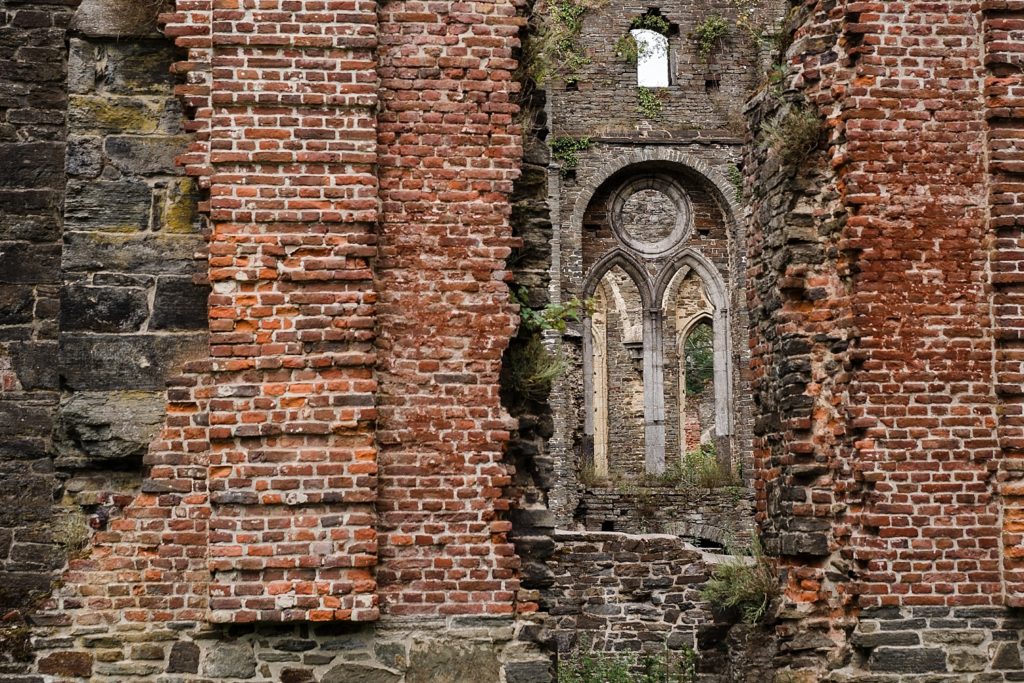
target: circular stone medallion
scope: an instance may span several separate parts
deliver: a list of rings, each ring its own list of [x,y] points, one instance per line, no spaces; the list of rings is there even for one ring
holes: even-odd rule
[[[661,177],[653,176],[635,179],[623,186],[613,197],[611,214],[613,227],[621,241],[641,253],[650,256],[656,256],[667,252],[679,243],[688,234],[691,223],[691,207],[685,194],[675,183]]]

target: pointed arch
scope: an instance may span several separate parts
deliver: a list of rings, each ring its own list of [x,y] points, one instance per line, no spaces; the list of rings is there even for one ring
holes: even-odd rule
[[[725,282],[717,268],[703,255],[691,249],[685,249],[671,259],[654,284],[654,299],[660,309],[668,313],[667,309],[673,284],[682,269],[687,268],[700,278],[710,299],[713,337],[715,408],[715,427],[718,436],[730,436],[733,431],[732,386],[732,336],[729,332],[729,300]],[[702,316],[698,315],[688,323],[686,332],[676,331],[682,340]]]
[[[604,277],[612,268],[618,266],[630,277],[640,294],[642,304],[645,310],[651,308],[656,300],[650,284],[650,279],[642,263],[626,251],[620,248],[616,248],[606,254],[594,264],[584,283],[583,290],[583,298],[588,299],[593,296],[597,288]]]

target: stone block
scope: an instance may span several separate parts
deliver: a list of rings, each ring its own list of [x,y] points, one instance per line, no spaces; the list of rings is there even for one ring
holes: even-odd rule
[[[399,683],[403,680],[401,674],[384,668],[360,663],[346,663],[331,669],[325,673],[321,679],[321,683]]]
[[[158,433],[164,421],[166,400],[163,392],[122,391],[118,392],[98,392],[80,391],[71,395],[60,407],[54,446],[62,466],[89,463],[102,466],[121,460],[142,457],[145,453],[149,444]]]
[[[31,341],[10,343],[7,348],[10,358],[11,365],[23,390],[47,390],[56,391],[59,387],[59,377],[57,365],[54,361],[58,354],[58,346],[57,342]]]
[[[64,288],[61,295],[61,329],[71,331],[114,332],[126,332],[138,330],[149,314],[147,293],[144,289],[115,287],[97,287],[73,285]]]
[[[165,335],[141,334],[129,336],[119,335],[70,333],[63,337],[60,368],[68,389],[75,391],[88,390],[162,390],[167,377],[179,373],[183,362],[204,357],[208,354],[206,334],[187,334]]]
[[[83,0],[71,20],[69,28],[73,31],[87,37],[110,38],[122,39],[130,37],[153,35],[157,28],[157,16],[160,11],[166,11],[165,3],[141,2],[134,0]]]
[[[240,678],[245,679],[252,678],[255,674],[257,663],[251,643],[218,643],[207,652],[203,668],[204,674],[212,678]]]
[[[168,232],[181,234],[198,233],[200,226],[199,212],[197,207],[198,193],[195,182],[192,178],[182,177],[171,182],[166,190],[159,228]]]
[[[172,91],[175,83],[174,76],[171,72],[171,65],[174,60],[174,51],[167,42],[160,40],[152,41],[125,41],[114,43],[108,43],[103,46],[103,66],[100,77],[104,91],[124,95],[169,95]]]
[[[1024,669],[1024,664],[1021,657],[1019,644],[1016,642],[1006,642],[999,644],[995,655],[992,660],[992,668],[999,670],[1020,670]]]
[[[0,284],[0,325],[13,325],[29,323],[33,320],[33,309],[35,301],[34,291],[32,286]]]
[[[551,663],[548,659],[517,662],[508,662],[504,667],[506,683],[548,683],[552,682]]]
[[[167,329],[206,329],[208,324],[207,301],[209,294],[209,286],[192,284],[192,278],[176,277],[160,277],[157,282],[150,328],[154,330]]]
[[[852,643],[855,647],[868,649],[880,646],[914,646],[920,644],[920,637],[917,633],[911,632],[877,632],[871,633],[857,632],[852,637]]]
[[[68,107],[68,130],[76,134],[98,133],[121,134],[129,133],[146,134],[153,133],[160,129],[164,110],[164,103],[160,100],[121,96],[70,95]]]
[[[70,93],[84,94],[93,90],[96,79],[96,64],[97,60],[96,49],[92,43],[73,37],[70,41],[68,56],[68,89]]]
[[[60,255],[61,251],[59,244],[32,244],[21,242],[0,242],[0,283],[27,284],[54,283],[59,280]],[[2,197],[0,197],[0,205],[2,205]]]
[[[104,149],[107,158],[114,167],[125,173],[139,175],[167,174],[175,172],[175,157],[184,152],[189,139],[182,136],[141,136],[113,135],[105,138]]]
[[[499,681],[501,667],[494,649],[483,645],[475,645],[463,643],[433,643],[417,643],[410,649],[409,660],[409,668],[406,675],[406,683],[475,683],[479,681]]]
[[[4,169],[0,176],[0,188],[21,188],[34,189],[48,187],[57,187],[62,181],[64,162],[64,144],[57,142],[42,142],[0,144],[0,169]]]
[[[198,267],[194,255],[201,246],[202,238],[195,235],[145,234],[117,234],[93,232],[66,232],[65,237],[63,259],[64,270],[68,272],[89,272],[108,271],[137,274],[152,274],[191,275]],[[0,262],[3,257],[0,251]]]
[[[146,183],[127,180],[111,181],[73,181],[68,182],[65,203],[65,227],[69,230],[101,230],[113,232],[125,232],[143,230],[149,226],[152,198],[152,192]]]
[[[90,653],[68,651],[53,653],[42,658],[38,664],[39,673],[68,677],[88,677],[92,675],[93,657]]]
[[[172,646],[168,662],[167,673],[197,673],[198,671],[200,656],[200,649],[198,645],[192,642],[184,641],[179,641]]]
[[[66,157],[66,171],[71,176],[89,178],[96,178],[102,170],[103,165],[102,150],[102,138],[98,136],[69,136]]]
[[[872,653],[867,664],[869,670],[877,672],[918,673],[943,672],[947,670],[946,657],[944,650],[933,648],[909,648],[877,647]]]

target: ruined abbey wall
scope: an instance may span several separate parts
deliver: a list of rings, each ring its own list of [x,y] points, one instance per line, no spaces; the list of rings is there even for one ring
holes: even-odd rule
[[[816,2],[718,7],[672,0],[655,8],[667,20],[673,82],[657,95],[660,110],[640,107],[635,67],[615,54],[615,42],[652,6],[609,0],[583,12],[578,45],[590,61],[540,82],[520,67],[522,41],[537,31],[537,6],[503,0],[457,3],[344,0],[178,0],[176,7],[95,0],[8,3],[0,11],[0,542],[0,679],[22,683],[59,680],[452,681],[550,681],[555,661],[583,643],[618,652],[697,651],[700,681],[1002,682],[1024,677],[1021,642],[1018,278],[1021,11],[1015,3]],[[652,334],[676,335],[676,317],[654,326],[675,266],[702,278],[727,350],[728,427],[712,435],[718,456],[739,478],[711,490],[663,477],[649,439],[665,430],[664,464],[680,451],[679,386],[663,388],[664,426],[648,388],[658,366]],[[609,437],[609,477],[594,477],[592,314],[585,300],[576,319],[537,334],[565,366],[551,388],[523,397],[510,378],[526,335],[516,311],[589,298],[605,264],[644,285],[642,348],[609,334],[611,374],[634,372],[637,387],[614,386],[612,416],[629,400],[639,432]],[[781,593],[764,624],[748,628],[699,593],[726,548],[747,545],[756,531],[778,563]],[[658,215],[623,238],[617,212],[633,179],[684,195],[692,223],[679,242],[656,248]],[[700,54],[691,32],[710,15],[725,15],[731,30],[709,55]],[[588,138],[571,164],[550,151],[563,137]],[[738,28],[744,6],[760,21],[761,37]],[[666,368],[681,361],[661,339]]]

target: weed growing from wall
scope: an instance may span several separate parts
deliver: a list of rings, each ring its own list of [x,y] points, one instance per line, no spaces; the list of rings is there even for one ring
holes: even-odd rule
[[[645,118],[652,120],[660,118],[663,107],[663,101],[655,91],[643,86],[639,86],[637,92],[638,102],[637,107],[637,111]]]
[[[552,139],[549,143],[552,151],[552,156],[559,161],[563,172],[574,169],[577,167],[579,161],[578,154],[590,148],[592,144],[591,138],[587,137],[560,136]]]
[[[548,350],[542,339],[542,333],[549,330],[564,333],[570,321],[579,321],[589,305],[576,298],[564,303],[552,303],[540,309],[530,308],[526,288],[512,288],[512,300],[520,305],[520,317],[521,321],[519,333],[510,345],[502,369],[502,385],[508,387],[518,402],[544,402],[555,380],[565,372],[568,363],[560,356]]]
[[[766,556],[760,543],[755,537],[749,550],[729,559],[715,568],[710,578],[701,592],[703,597],[710,602],[721,607],[740,610],[745,623],[753,625],[765,618],[772,600],[780,593],[778,571],[774,562]]]
[[[702,61],[708,62],[714,51],[721,47],[729,31],[729,23],[720,16],[715,15],[706,18],[695,27],[692,35],[697,47],[697,52]]]
[[[526,76],[542,86],[550,77],[557,76],[569,83],[576,81],[580,70],[591,62],[581,44],[580,39],[584,18],[588,11],[599,8],[608,0],[540,0],[535,6],[531,20],[535,27],[525,42],[521,67]]]
[[[741,204],[746,202],[746,195],[744,187],[744,177],[737,165],[733,164],[728,167],[726,175],[728,180],[734,189],[734,197],[736,202]]]
[[[762,129],[764,145],[778,153],[783,163],[787,165],[796,166],[803,162],[819,145],[824,123],[815,110],[805,105],[796,105],[785,114],[778,118],[774,122],[765,124]]]

